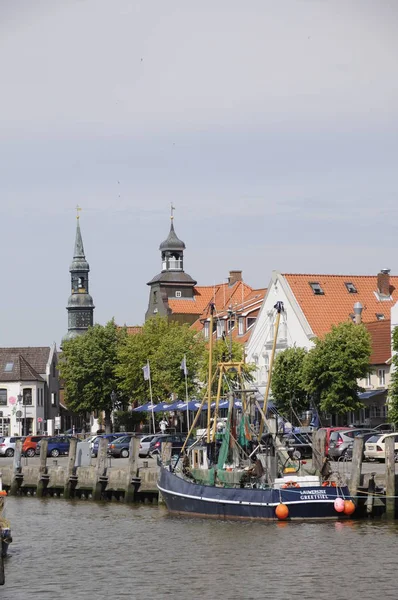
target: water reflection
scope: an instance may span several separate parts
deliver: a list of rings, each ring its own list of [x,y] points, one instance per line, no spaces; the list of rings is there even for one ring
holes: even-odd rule
[[[289,522],[245,523],[170,517],[164,508],[148,506],[126,506],[122,504],[95,504],[91,502],[28,498],[14,499],[9,497],[7,510],[13,525],[14,541],[6,567],[6,585],[0,590],[1,600],[23,600],[34,598],[80,599],[90,597],[100,599],[112,596],[114,600],[126,598],[171,598],[179,600],[191,598],[215,599],[220,597],[231,600],[270,598],[274,600],[285,600],[298,594],[306,600],[337,596],[374,600],[375,594],[396,600],[395,567],[395,549],[398,529],[396,524],[372,521],[350,521],[314,523]]]

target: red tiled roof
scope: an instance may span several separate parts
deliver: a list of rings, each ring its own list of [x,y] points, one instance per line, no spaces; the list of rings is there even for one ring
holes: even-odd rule
[[[398,285],[398,276],[390,276],[390,298],[381,300],[377,296],[377,276],[333,275],[311,274],[283,274],[289,285],[309,324],[315,335],[321,336],[329,332],[332,326],[349,320],[354,312],[353,307],[354,303],[359,302],[363,305],[362,322],[367,323],[375,321],[378,314],[383,314],[386,320],[390,318],[390,308],[397,301],[394,297],[395,290]],[[323,295],[316,295],[312,289],[310,283],[319,283],[324,293]],[[349,293],[344,283],[352,283],[358,293]]]
[[[195,286],[194,291],[194,297],[192,300],[183,298],[179,299],[172,298],[168,300],[168,304],[174,314],[189,314],[200,315],[206,308],[212,300],[214,293],[214,286]]]
[[[141,334],[143,329],[143,327],[141,326],[126,326],[127,334],[130,335]]]
[[[387,320],[383,320],[365,324],[372,338],[372,352],[370,360],[370,364],[375,365],[380,365],[386,363],[391,357],[391,321],[386,319]]]

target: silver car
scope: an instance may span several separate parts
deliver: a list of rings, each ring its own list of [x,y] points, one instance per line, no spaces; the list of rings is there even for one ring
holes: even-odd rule
[[[13,437],[0,437],[0,455],[10,457],[14,456],[15,445],[17,440],[19,439],[23,442],[25,438],[23,437],[15,436],[11,436]]]
[[[139,453],[139,457],[144,458],[149,456],[149,452],[150,444],[152,440],[155,436],[154,434],[150,435],[147,435],[141,438],[140,441]]]
[[[374,434],[374,430],[368,429],[360,428],[362,429],[356,429],[338,430],[331,433],[329,443],[329,457],[337,460],[341,457],[344,457],[347,453],[348,448],[352,445],[354,440],[356,436],[362,435],[367,438]]]

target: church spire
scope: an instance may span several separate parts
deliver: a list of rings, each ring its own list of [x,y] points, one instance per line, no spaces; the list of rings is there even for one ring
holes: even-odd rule
[[[77,207],[77,217],[75,243],[73,259],[70,265],[69,270],[71,274],[71,294],[69,298],[67,307],[68,315],[68,332],[64,337],[62,342],[66,341],[84,333],[89,327],[93,325],[93,318],[94,306],[92,298],[89,292],[89,265],[85,257],[83,243],[80,226],[80,220],[79,215],[80,207]]]

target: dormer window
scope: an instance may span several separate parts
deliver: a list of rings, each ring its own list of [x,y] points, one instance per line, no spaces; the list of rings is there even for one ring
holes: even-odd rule
[[[315,295],[324,295],[324,292],[322,288],[318,282],[310,282],[310,285]]]
[[[5,372],[11,372],[13,370],[14,362],[7,362],[4,369]]]
[[[385,315],[382,313],[376,313],[376,319],[379,321],[385,320]]]
[[[204,324],[204,336],[207,340],[209,337],[209,328],[210,324],[209,321],[206,321]]]
[[[182,294],[181,291],[177,290],[175,293],[175,297],[177,298],[181,298]]]
[[[225,331],[224,321],[223,320],[219,320],[218,322],[217,320],[217,338],[221,338]]]
[[[346,288],[349,293],[357,293],[357,289],[356,288],[352,282],[345,282],[345,284]]]

